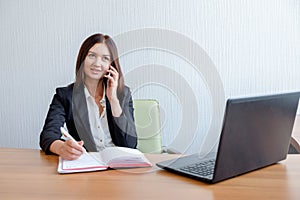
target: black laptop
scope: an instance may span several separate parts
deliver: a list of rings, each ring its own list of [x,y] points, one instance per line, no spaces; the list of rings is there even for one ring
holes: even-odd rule
[[[217,153],[210,153],[204,156],[199,154],[195,154],[157,163],[157,166],[166,170],[203,181],[210,183],[214,183],[246,173],[258,169],[271,165],[285,159],[288,151],[292,131],[299,101],[300,92],[290,93],[233,99],[227,100],[222,130],[219,142]]]

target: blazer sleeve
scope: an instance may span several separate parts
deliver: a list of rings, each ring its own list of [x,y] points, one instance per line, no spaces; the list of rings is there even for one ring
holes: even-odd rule
[[[137,144],[137,138],[136,129],[134,121],[134,114],[133,103],[131,93],[128,87],[124,87],[124,95],[119,98],[120,105],[122,109],[122,114],[118,117],[113,117],[111,111],[110,104],[108,114],[109,126],[112,139],[115,145],[120,146],[132,148],[136,148]]]
[[[50,149],[50,145],[56,140],[60,140],[61,138],[60,127],[62,127],[65,121],[66,113],[63,99],[62,90],[64,90],[60,88],[56,88],[56,93],[53,98],[48,111],[42,131],[40,135],[40,146],[45,153],[47,154],[51,154]]]

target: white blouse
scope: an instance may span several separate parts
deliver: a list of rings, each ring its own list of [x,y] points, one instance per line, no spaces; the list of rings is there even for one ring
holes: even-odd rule
[[[91,131],[95,141],[97,150],[100,151],[107,147],[115,146],[113,142],[112,141],[111,136],[109,130],[106,111],[106,110],[105,89],[104,91],[102,99],[101,98],[100,103],[104,109],[100,117],[99,109],[97,105],[93,96],[91,96],[87,88],[85,87],[84,86],[84,91],[86,99],[88,111],[88,114],[90,126]]]

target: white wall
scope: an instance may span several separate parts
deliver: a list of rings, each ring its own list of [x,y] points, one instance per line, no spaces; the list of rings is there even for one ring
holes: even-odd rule
[[[201,150],[205,151],[216,143],[217,132],[206,137],[211,122],[218,127],[220,123],[215,123],[211,113],[213,109],[211,92],[220,89],[217,84],[209,88],[206,80],[220,77],[226,97],[245,96],[300,90],[300,38],[300,2],[296,0],[249,0],[245,1],[235,0],[192,0],[188,1],[170,0],[126,0],[122,1],[114,0],[90,1],[70,0],[65,1],[57,0],[46,1],[34,0],[0,0],[0,51],[1,69],[0,82],[1,86],[0,147],[39,148],[38,144],[39,136],[48,108],[56,87],[66,85],[74,80],[74,71],[76,58],[80,45],[85,38],[95,32],[106,33],[116,38],[118,47],[126,51],[120,56],[126,83],[133,89],[134,98],[155,98],[159,100],[162,108],[163,122],[163,142],[165,146],[171,146],[182,151],[194,152]],[[210,59],[218,73],[205,74],[202,70],[210,71],[203,66],[200,71],[185,57],[172,52],[172,49],[161,49],[157,46],[153,46],[126,52],[127,45],[136,41],[135,30],[140,30],[149,33],[148,27],[161,31],[162,38],[144,37],[144,41],[162,42],[166,40],[177,47],[181,41],[172,41],[172,37],[163,38],[168,31],[178,35],[174,38],[185,37],[203,49],[200,56],[204,59]],[[191,46],[187,46],[191,56],[198,56]],[[125,41],[118,41],[124,36],[131,36]],[[186,111],[191,113],[186,120]],[[188,140],[195,137],[194,142]],[[180,127],[186,127],[184,132]],[[137,88],[138,83],[141,87]]]

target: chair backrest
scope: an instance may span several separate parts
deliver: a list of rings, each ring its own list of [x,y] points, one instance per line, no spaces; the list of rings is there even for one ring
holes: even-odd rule
[[[136,129],[138,138],[138,142],[137,147],[141,152],[146,153],[162,153],[162,140],[161,131],[160,116],[160,112],[159,105],[157,100],[149,99],[133,99],[134,114]]]
[[[300,154],[300,146],[296,140],[292,137],[291,138],[290,144],[288,152],[290,154]]]

